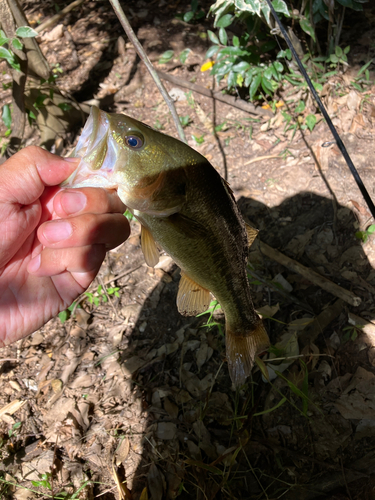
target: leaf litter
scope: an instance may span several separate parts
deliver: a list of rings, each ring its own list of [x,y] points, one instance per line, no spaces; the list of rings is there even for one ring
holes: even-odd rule
[[[108,255],[99,276],[89,290],[94,296],[102,283],[119,288],[119,296],[108,296],[109,303],[93,304],[84,296],[72,317],[63,323],[57,318],[25,340],[1,350],[1,361],[0,430],[0,490],[5,498],[37,498],[51,493],[46,484],[52,480],[54,496],[64,491],[79,498],[169,499],[182,498],[330,498],[365,498],[374,483],[375,447],[375,337],[374,333],[375,247],[371,236],[363,243],[354,234],[365,231],[372,221],[335,145],[322,147],[331,138],[322,120],[304,140],[300,130],[286,132],[282,115],[252,125],[252,141],[246,128],[247,114],[221,103],[214,117],[210,99],[196,95],[194,110],[187,99],[176,102],[180,116],[190,115],[189,134],[206,138],[201,144],[190,142],[224,174],[225,164],[216,139],[211,134],[212,127],[225,122],[225,126],[216,134],[224,149],[228,179],[246,218],[260,229],[260,240],[361,298],[360,306],[348,305],[296,272],[264,256],[258,242],[250,249],[250,262],[263,281],[253,280],[253,297],[258,310],[262,313],[273,343],[272,359],[263,361],[263,368],[254,370],[253,378],[237,393],[232,390],[226,369],[221,310],[196,318],[180,318],[174,305],[180,272],[165,255],[155,270],[147,268],[141,256],[137,222],[132,221],[132,239]],[[154,126],[159,122],[167,133],[175,135],[164,106],[144,71],[135,64],[136,54],[130,45],[117,57],[115,45],[102,42],[95,31],[95,39],[86,45],[88,6],[79,20],[75,12],[65,21],[73,34],[73,46],[85,64],[74,68],[69,46],[62,46],[58,33],[42,39],[42,47],[50,63],[61,62],[65,72],[61,85],[71,91],[79,90],[102,56],[109,57],[113,67],[98,69],[102,85],[96,89],[95,97],[102,99],[108,90],[121,88],[135,66],[137,84],[125,103],[116,99],[113,111],[123,111]],[[370,167],[374,152],[373,86],[364,96],[351,89],[339,96],[333,79],[324,98],[352,158],[368,186],[374,183],[374,172]],[[143,14],[133,24],[157,59],[167,49],[164,28],[170,29],[170,41],[182,47],[181,32],[189,41],[195,40],[194,59],[200,68],[206,48],[193,31],[202,28],[171,23],[169,17],[159,29]],[[171,70],[187,80],[192,70],[198,83],[211,87],[210,75],[181,66]],[[101,26],[113,18],[107,8],[90,14]],[[270,369],[274,374],[270,384],[260,377]],[[345,87],[350,74],[334,76]],[[301,301],[309,305],[314,314],[301,309]],[[259,163],[251,161],[261,156],[271,157]],[[164,13],[172,15],[167,4]]]

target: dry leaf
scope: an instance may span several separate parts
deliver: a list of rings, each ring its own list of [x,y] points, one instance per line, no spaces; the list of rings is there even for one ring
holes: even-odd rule
[[[130,449],[130,442],[127,436],[125,436],[115,453],[116,465],[119,465],[125,461],[128,456]]]
[[[151,466],[147,475],[148,488],[151,494],[152,500],[163,500],[164,496],[165,486],[165,481],[164,477],[159,470],[155,464],[153,463]]]

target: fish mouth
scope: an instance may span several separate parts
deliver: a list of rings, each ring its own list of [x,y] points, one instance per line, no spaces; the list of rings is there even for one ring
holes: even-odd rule
[[[112,137],[109,115],[95,106],[93,106],[83,129],[81,135],[75,148],[69,156],[82,158],[76,170],[59,186],[66,188],[96,187],[117,188],[118,184],[113,178],[114,169],[119,155],[119,147]]]

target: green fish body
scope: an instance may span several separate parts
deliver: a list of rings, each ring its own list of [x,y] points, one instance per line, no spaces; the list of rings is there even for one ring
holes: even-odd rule
[[[167,252],[181,269],[181,278],[177,299],[178,311],[185,315],[195,315],[206,310],[210,303],[210,292],[218,300],[225,314],[226,326],[226,351],[230,376],[236,386],[243,384],[246,378],[250,374],[256,355],[268,347],[269,341],[262,322],[253,307],[246,269],[248,249],[257,232],[248,227],[243,220],[228,184],[202,155],[178,140],[161,133],[134,119],[121,114],[109,114],[93,108],[72,156],[78,156],[82,158],[77,170],[62,184],[67,187],[97,186],[117,189],[118,195],[142,225],[141,239],[142,249],[147,263],[153,267],[159,260],[158,245]]]

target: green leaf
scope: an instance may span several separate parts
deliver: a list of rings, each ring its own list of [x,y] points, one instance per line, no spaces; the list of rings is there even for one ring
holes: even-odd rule
[[[12,44],[15,49],[17,50],[21,50],[23,49],[23,45],[21,41],[17,38],[13,38],[12,40]]]
[[[353,8],[353,1],[351,0],[337,0],[337,2],[345,7]]]
[[[367,69],[373,61],[373,59],[370,60],[370,61],[365,64],[365,65],[361,67],[357,74],[357,78],[359,76],[367,70]]]
[[[369,234],[373,234],[375,231],[375,225],[370,225],[367,230],[368,235]]]
[[[263,74],[264,77],[269,80],[271,79],[273,75],[272,68],[270,67],[266,69]]]
[[[232,39],[232,43],[234,47],[240,47],[240,41],[239,39],[235,34]]]
[[[272,85],[270,81],[264,77],[262,77],[261,82],[262,87],[265,92],[271,96],[273,96],[274,90]]]
[[[343,54],[343,52],[341,48],[342,47],[336,46],[335,49],[335,53],[338,58],[341,58]]]
[[[300,25],[303,31],[308,34],[312,38],[315,43],[316,41],[316,39],[314,30],[312,26],[309,21],[305,18],[301,18],[299,22],[300,22]]]
[[[344,54],[348,54],[350,50],[350,46],[346,46],[348,47],[345,47],[344,52]]]
[[[233,71],[238,72],[240,73],[245,71],[249,69],[250,68],[250,64],[249,63],[245,61],[242,61],[232,67]]]
[[[172,59],[174,55],[174,51],[172,50],[167,50],[161,55],[158,62],[160,63],[158,64],[164,64]]]
[[[275,0],[271,3],[274,8],[276,12],[279,12],[283,14],[287,17],[290,17],[290,14],[286,4],[283,0]]]
[[[227,45],[228,38],[227,35],[226,30],[224,28],[220,28],[219,31],[219,39],[222,45]]]
[[[295,108],[295,112],[298,114],[302,113],[305,109],[305,102],[301,100],[298,103],[297,107]]]
[[[330,61],[334,63],[338,63],[339,62],[338,58],[335,54],[331,54],[330,59]]]
[[[36,120],[36,115],[32,112],[34,111],[29,110],[28,112],[28,116],[32,119]]]
[[[187,48],[186,47],[179,55],[179,59],[182,64],[185,64],[186,61],[190,52],[191,52],[191,49]]]
[[[282,63],[280,61],[276,61],[273,63],[273,67],[280,73],[282,73],[284,71],[284,67]]]
[[[66,103],[62,102],[64,103],[60,103],[59,102],[58,107],[64,111],[68,111],[72,108],[70,104]]]
[[[28,26],[23,26],[18,28],[17,27],[16,34],[17,36],[23,38],[31,38],[35,37],[39,35],[39,33],[30,27]]]
[[[59,313],[58,316],[62,324],[64,324],[67,320],[69,318],[69,314],[68,310],[64,310]]]
[[[229,88],[232,88],[236,87],[237,83],[237,74],[233,71],[231,70],[228,75],[227,83]]]
[[[218,45],[214,45],[210,47],[206,53],[205,58],[208,59],[212,57],[213,55],[217,53],[220,47]]]
[[[229,14],[227,14],[223,16],[216,22],[216,26],[220,28],[225,28],[229,26],[232,22],[233,16]]]
[[[312,131],[314,128],[316,124],[317,120],[316,116],[313,114],[309,114],[306,118],[305,122],[310,131]]]
[[[5,104],[3,107],[2,115],[2,119],[8,130],[9,128],[10,130],[12,121],[10,108],[9,105]]]
[[[16,69],[20,71],[20,67],[19,63],[17,63],[15,56],[13,52],[3,47],[0,47],[0,58],[4,58],[12,68]]]
[[[194,12],[192,11],[188,11],[190,12],[185,13],[183,17],[183,21],[187,23],[188,23],[192,20],[194,16]]]
[[[219,44],[219,39],[217,37],[212,31],[208,30],[207,29],[207,33],[209,38],[211,42],[215,44]]]
[[[253,100],[261,82],[262,81],[262,77],[260,73],[258,73],[253,79],[249,89],[250,99],[251,100]]]

